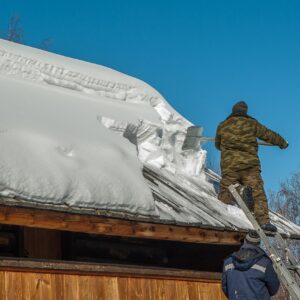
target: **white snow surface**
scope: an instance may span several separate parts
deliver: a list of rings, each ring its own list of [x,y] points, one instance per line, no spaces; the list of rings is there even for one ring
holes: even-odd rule
[[[197,176],[201,173],[206,153],[200,149],[188,157],[180,151],[185,132],[190,123],[177,113],[156,90],[141,81],[108,68],[65,57],[6,41],[0,39],[0,79],[1,99],[0,122],[0,195],[8,197],[17,197],[30,201],[50,204],[113,210],[145,215],[157,216],[157,210],[151,192],[142,175],[142,163],[146,162],[154,166],[175,173]],[[128,141],[128,132],[131,137]],[[112,129],[120,134],[115,134]]]

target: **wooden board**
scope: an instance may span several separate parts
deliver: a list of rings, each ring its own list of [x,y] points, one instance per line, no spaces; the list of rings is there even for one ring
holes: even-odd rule
[[[21,208],[5,206],[0,206],[0,224],[21,225],[19,226],[61,230],[66,231],[81,232],[105,235],[142,238],[188,242],[212,244],[239,245],[244,237],[245,233],[207,229],[196,227],[177,226],[173,225],[149,223],[93,216],[89,215],[71,214],[53,211],[25,208]]]
[[[224,300],[226,299],[221,290],[220,282],[213,282],[198,280],[191,281],[149,278],[118,277],[116,276],[103,276],[56,274],[49,274],[33,272],[23,272],[0,271],[0,294],[2,300],[26,300],[30,299],[35,300],[100,300],[173,300]]]

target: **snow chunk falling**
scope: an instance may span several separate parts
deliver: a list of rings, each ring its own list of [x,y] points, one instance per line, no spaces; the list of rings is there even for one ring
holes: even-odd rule
[[[169,121],[163,125],[158,125],[147,121],[141,120],[136,124],[122,122],[99,116],[98,119],[105,127],[123,136],[136,146],[137,153],[139,160],[145,164],[161,169],[165,169],[174,174],[180,174],[185,175],[188,177],[199,177],[203,170],[203,166],[205,165],[206,151],[199,149],[199,151],[190,150],[186,151],[182,151],[182,147],[185,134],[184,129],[177,124],[173,124]]]

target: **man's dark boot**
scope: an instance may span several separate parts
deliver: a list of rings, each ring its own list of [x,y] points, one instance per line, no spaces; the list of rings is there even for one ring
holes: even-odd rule
[[[277,232],[277,227],[270,223],[267,223],[262,225],[261,224],[261,228],[265,231],[273,232]]]
[[[252,188],[248,186],[243,186],[241,189],[240,193],[243,200],[250,211],[253,212],[254,210],[254,200],[252,194]]]

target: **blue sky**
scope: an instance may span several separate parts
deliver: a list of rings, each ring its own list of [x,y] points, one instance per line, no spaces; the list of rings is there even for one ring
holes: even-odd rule
[[[177,111],[197,125],[204,126],[206,136],[214,135],[218,123],[230,113],[232,105],[241,98],[249,104],[249,113],[263,124],[284,136],[291,145],[286,151],[273,147],[261,147],[260,153],[266,190],[277,189],[280,181],[286,179],[292,172],[297,171],[300,163],[299,114],[300,106],[300,1],[289,0],[257,1],[205,0],[191,1],[166,0],[62,1],[54,0],[50,1],[30,0],[26,1],[0,0],[0,31],[4,33],[10,17],[15,14],[20,15],[24,36],[24,43],[31,46],[39,46],[44,37],[53,39],[50,51],[107,66],[141,79],[155,87]],[[217,165],[219,161],[219,154],[211,144],[206,144],[209,160]]]

